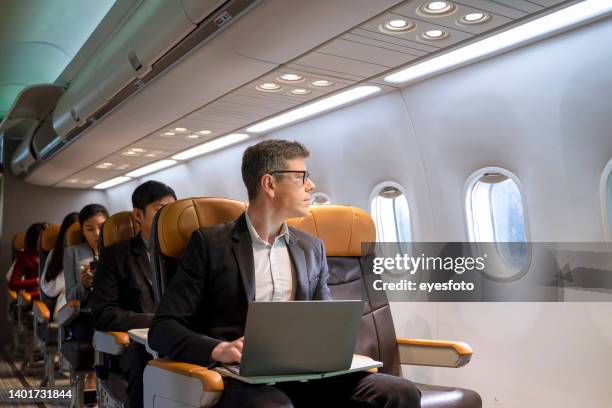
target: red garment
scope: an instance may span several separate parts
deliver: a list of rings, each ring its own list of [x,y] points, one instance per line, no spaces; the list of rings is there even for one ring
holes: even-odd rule
[[[27,250],[17,254],[16,261],[9,282],[9,288],[14,291],[25,290],[34,295],[38,293],[39,287],[38,279],[39,263],[39,257],[35,250]]]

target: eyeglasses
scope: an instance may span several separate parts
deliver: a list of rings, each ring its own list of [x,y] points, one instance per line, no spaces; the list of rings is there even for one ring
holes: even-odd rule
[[[277,171],[273,171],[268,174],[272,175],[278,173],[292,173],[301,174],[301,183],[303,186],[308,178],[309,180],[311,172],[307,171],[287,170],[281,170]]]

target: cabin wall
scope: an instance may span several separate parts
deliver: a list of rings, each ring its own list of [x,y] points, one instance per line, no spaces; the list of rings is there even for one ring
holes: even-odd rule
[[[602,171],[612,156],[612,74],[612,48],[605,46],[605,38],[612,38],[611,18],[535,44],[275,132],[266,137],[303,141],[312,153],[308,163],[318,190],[328,193],[336,203],[350,204],[369,209],[369,197],[375,185],[388,179],[403,185],[408,193],[413,237],[416,241],[467,241],[464,201],[464,183],[473,172],[485,166],[500,166],[516,174],[524,187],[530,241],[600,242],[605,239],[599,188]],[[476,350],[471,364],[461,369],[405,367],[405,374],[416,381],[473,388],[482,395],[485,407],[583,406],[606,407],[612,401],[611,370],[608,362],[612,360],[611,304],[599,303],[393,303],[392,307],[398,336],[464,340]],[[239,170],[244,143],[150,176],[174,186],[179,196],[214,195],[246,199]],[[129,196],[137,181],[107,191],[111,211],[130,209]]]

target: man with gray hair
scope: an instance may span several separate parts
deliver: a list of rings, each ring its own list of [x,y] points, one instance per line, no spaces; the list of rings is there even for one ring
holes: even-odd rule
[[[193,233],[184,256],[159,305],[149,333],[149,344],[157,351],[173,359],[210,367],[219,363],[226,364],[241,363],[247,308],[251,301],[332,300],[327,283],[329,274],[324,245],[320,239],[287,225],[287,218],[306,216],[310,203],[310,195],[315,186],[304,163],[310,153],[301,143],[281,140],[267,140],[245,149],[242,162],[242,175],[250,200],[248,210],[232,223],[203,228]],[[291,382],[269,385],[252,385],[230,378],[224,378],[225,388],[217,407],[299,407],[328,406],[420,408],[420,393],[413,383],[407,380],[379,373],[359,372],[305,383]],[[294,262],[298,253],[305,258],[306,262]],[[301,287],[300,281],[310,282],[309,287]]]

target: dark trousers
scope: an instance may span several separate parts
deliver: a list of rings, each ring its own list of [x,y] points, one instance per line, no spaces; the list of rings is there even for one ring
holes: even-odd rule
[[[143,374],[148,362],[152,357],[146,350],[142,344],[132,341],[124,353],[119,358],[119,365],[128,382],[128,386],[129,408],[143,408]]]
[[[421,393],[411,381],[384,374],[360,372],[303,383],[297,382],[279,383],[273,386],[267,385],[252,385],[229,378],[224,378],[225,390],[217,408],[301,408],[312,407],[391,408],[420,408]]]
[[[85,312],[81,311],[77,317],[71,322],[68,328],[69,333],[68,340],[80,342],[90,342],[92,341],[94,329],[93,328],[93,320],[91,312]]]

